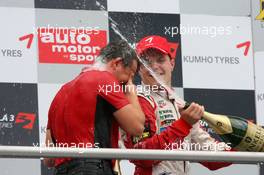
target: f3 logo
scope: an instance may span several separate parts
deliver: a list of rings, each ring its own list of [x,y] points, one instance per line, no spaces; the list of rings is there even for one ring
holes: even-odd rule
[[[23,123],[23,127],[21,128],[32,130],[32,128],[33,128],[36,117],[37,116],[33,113],[25,113],[22,112],[18,113],[16,117],[15,124]]]

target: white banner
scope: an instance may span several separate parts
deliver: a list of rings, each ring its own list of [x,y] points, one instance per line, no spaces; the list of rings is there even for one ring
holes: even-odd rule
[[[182,50],[183,88],[200,88],[223,89],[231,89],[254,90],[253,60],[251,39],[252,41],[251,32],[251,27],[250,18],[246,17],[209,16],[201,15],[181,15],[181,22]]]

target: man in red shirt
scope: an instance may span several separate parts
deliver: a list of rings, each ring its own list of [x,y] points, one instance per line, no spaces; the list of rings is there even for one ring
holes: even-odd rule
[[[127,132],[135,136],[142,134],[144,127],[145,118],[138,101],[136,93],[134,90],[123,92],[121,85],[128,85],[134,87],[132,83],[132,79],[137,70],[137,66],[138,62],[136,52],[124,41],[120,41],[111,43],[101,50],[99,57],[104,68],[101,67],[84,69],[76,78],[62,86],[56,95],[52,102],[49,110],[48,119],[46,141],[47,146],[51,142],[57,147],[71,147],[94,148],[117,148],[118,134],[118,128],[119,126]],[[112,166],[113,162],[109,160],[80,159],[78,158],[56,158],[54,162],[50,159],[45,159],[44,163],[49,166],[55,166],[55,174],[79,174],[88,175],[92,174],[109,175],[113,175]]]

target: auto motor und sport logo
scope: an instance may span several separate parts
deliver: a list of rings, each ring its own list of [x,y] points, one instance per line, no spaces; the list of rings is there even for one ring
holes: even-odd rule
[[[4,128],[13,128],[15,126],[20,127],[27,130],[31,130],[33,129],[36,117],[36,114],[32,113],[19,112],[16,116],[14,114],[10,114],[6,113],[0,116],[0,130]]]
[[[93,32],[89,31],[87,32],[84,30],[77,30],[65,29],[55,30],[51,29],[47,30],[44,28],[38,28],[38,37],[39,59],[39,63],[47,63],[70,64],[90,64],[94,63],[95,58],[99,55],[99,51],[107,44],[107,32],[104,30],[97,30]]]

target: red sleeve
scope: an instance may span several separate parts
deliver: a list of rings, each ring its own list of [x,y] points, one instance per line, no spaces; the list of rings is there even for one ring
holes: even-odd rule
[[[231,165],[233,163],[225,162],[201,162],[199,163],[206,167],[208,168],[208,169],[213,171],[214,170],[218,170],[218,169],[226,167]]]
[[[49,123],[51,123],[49,118],[48,120],[46,129],[50,129],[51,128],[51,124]]]
[[[52,120],[55,116],[54,117],[54,113],[56,106],[56,101],[58,94],[56,94],[56,95],[52,101],[48,112],[48,116],[47,129],[51,129],[52,125]]]
[[[156,123],[155,110],[147,100],[142,97],[139,97],[139,101],[146,118],[145,121],[145,129],[141,138],[132,138],[129,136],[127,137],[127,141],[125,141],[125,144],[127,148],[141,149],[171,149],[172,147],[171,148],[172,143],[175,143],[183,140],[189,133],[192,126],[190,125],[182,119],[180,119],[176,121],[170,126],[165,130],[159,134],[156,134]],[[133,160],[132,162],[138,166],[149,167],[160,162],[161,161],[149,160]]]
[[[53,99],[50,105],[48,113],[48,118],[47,129],[51,129],[52,127],[53,121],[55,117],[55,112],[56,110],[59,106],[58,102],[62,97],[62,91],[65,89],[66,85],[63,85],[60,89],[56,94]]]
[[[208,169],[213,171],[214,170],[218,170],[218,169],[226,167],[232,165],[232,163],[228,162],[207,162],[203,161],[205,162],[199,162],[199,163],[208,168]],[[229,150],[224,150],[227,151],[236,151],[233,149]]]
[[[102,79],[99,81],[98,88],[98,92],[101,97],[102,97],[113,106],[116,110],[120,109],[125,106],[129,104],[129,102],[122,90],[122,87],[116,79],[112,74],[108,72],[104,72],[102,75]]]
[[[53,129],[54,131],[54,121],[56,116],[55,111],[56,113],[56,109],[58,106],[58,98],[61,98],[60,90],[55,96],[51,103],[48,113],[48,119],[47,126],[47,130],[50,130],[50,132],[53,143],[56,143],[54,136]]]

